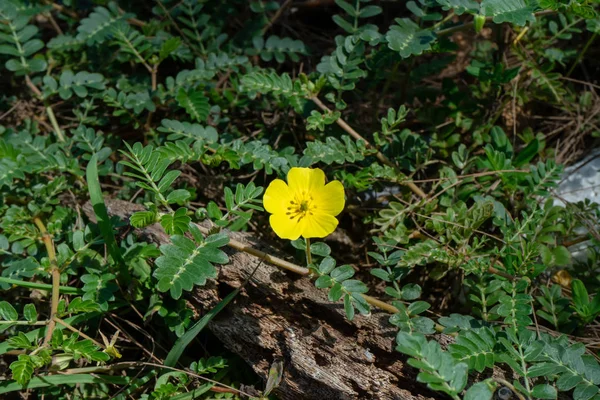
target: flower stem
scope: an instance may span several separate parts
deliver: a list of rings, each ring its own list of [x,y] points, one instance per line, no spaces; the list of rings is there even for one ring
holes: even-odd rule
[[[308,238],[305,239],[306,243],[306,251],[307,267],[311,265],[312,263],[312,258],[310,248],[310,239]]]

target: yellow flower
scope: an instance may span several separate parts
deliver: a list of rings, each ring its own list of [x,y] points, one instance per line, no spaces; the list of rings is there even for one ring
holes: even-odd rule
[[[290,168],[287,178],[288,184],[278,178],[271,182],[266,191],[262,202],[267,212],[271,213],[270,222],[273,229],[278,236],[285,239],[295,240],[301,236],[305,238],[322,238],[332,233],[338,225],[338,221],[335,217],[343,210],[345,202],[343,185],[338,180],[325,184],[325,174],[321,169],[300,168]]]

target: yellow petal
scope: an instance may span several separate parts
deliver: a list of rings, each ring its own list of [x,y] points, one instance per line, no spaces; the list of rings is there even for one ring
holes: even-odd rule
[[[310,192],[322,189],[325,184],[325,173],[320,169],[292,167],[288,173],[287,177],[288,185],[292,192]]]
[[[340,181],[332,181],[319,190],[314,192],[313,192],[315,212],[328,214],[336,217],[343,209],[345,204],[344,187]]]
[[[299,238],[302,233],[304,226],[304,219],[298,223],[298,218],[290,219],[290,217],[282,213],[278,214],[271,215],[269,221],[271,226],[274,231],[280,238],[285,239],[295,240]]]
[[[326,214],[315,213],[314,215],[306,216],[302,221],[304,224],[302,232],[302,236],[305,238],[322,238],[327,236],[333,232],[336,228],[338,224],[338,220],[334,217],[330,215]]]
[[[263,199],[263,204],[266,211],[272,214],[285,214],[287,210],[286,208],[293,196],[287,184],[282,179],[275,179],[270,183],[265,192]]]

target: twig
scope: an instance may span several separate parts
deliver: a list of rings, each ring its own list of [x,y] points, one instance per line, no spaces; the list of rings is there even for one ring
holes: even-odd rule
[[[78,333],[80,336],[85,338],[91,341],[97,346],[104,349],[106,347],[105,346],[92,338],[84,333],[75,328],[69,324],[65,321],[55,316],[54,316],[51,322],[56,322],[62,325],[68,329],[75,333]]]
[[[79,17],[77,13],[70,10],[61,5],[54,2],[49,1],[45,1],[46,4],[50,4],[53,9],[59,12],[67,15],[76,20],[79,20]]]
[[[398,172],[400,172],[397,165],[396,165],[386,156],[378,150],[367,140],[346,123],[341,117],[336,120],[337,124],[354,138],[363,141],[367,147],[376,150],[376,156],[379,161],[393,168]],[[405,185],[411,189],[412,191],[423,199],[427,199],[427,195],[417,186],[413,182],[405,181],[400,183]],[[324,111],[331,113],[331,111],[318,97],[314,96],[309,98],[320,108]]]
[[[292,0],[286,0],[284,4],[279,7],[279,8],[265,27],[264,27],[261,32],[263,36],[273,25],[280,17],[287,8],[288,7],[292,4]]]
[[[124,369],[147,366],[181,372],[193,377],[201,379],[223,389],[227,390],[231,393],[240,394],[252,398],[253,396],[241,390],[231,387],[219,382],[198,374],[185,370],[166,366],[158,363],[140,362],[123,362],[112,364],[108,366],[87,367],[68,369],[61,373],[68,374],[93,373],[107,372]]]
[[[590,38],[587,42],[583,49],[579,53],[576,59],[569,70],[566,75],[567,77],[571,75],[571,74],[580,62],[592,43],[596,38],[598,34],[595,32]]]
[[[0,120],[4,119],[7,116],[11,113],[19,106],[20,102],[18,100],[11,108],[1,115],[0,116]]]
[[[48,12],[44,14],[48,19],[54,30],[60,35],[64,34],[62,30],[50,12]]]
[[[263,260],[271,264],[295,273],[299,275],[306,276],[310,273],[308,269],[297,265],[254,248],[234,239],[230,238],[228,246],[236,250],[245,252]],[[206,235],[210,234],[209,229],[199,225],[197,226],[203,234]]]
[[[51,302],[51,307],[48,324],[44,341],[44,347],[50,342],[56,323],[55,319],[58,309],[59,297],[60,293],[59,289],[60,283],[60,272],[57,261],[53,240],[51,236],[47,231],[46,227],[39,217],[35,217],[33,221],[40,231],[42,235],[42,240],[46,248],[51,268],[52,281]]]

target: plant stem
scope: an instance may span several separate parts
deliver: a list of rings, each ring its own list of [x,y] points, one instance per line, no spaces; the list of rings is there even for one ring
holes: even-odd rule
[[[78,334],[86,339],[90,340],[96,345],[101,348],[105,349],[106,347],[102,344],[92,338],[84,333],[75,328],[65,321],[55,316],[54,315],[52,322],[58,323],[62,325],[73,332]]]
[[[250,254],[271,264],[295,273],[299,275],[306,276],[310,273],[308,269],[289,262],[278,257],[273,256],[267,253],[249,246],[230,237],[228,246],[236,250]],[[210,234],[209,229],[197,224],[197,226],[204,235]]]
[[[594,33],[587,42],[582,51],[580,52],[579,53],[577,58],[574,62],[569,70],[566,75],[567,77],[571,75],[571,74],[579,63],[580,63],[583,57],[589,48],[590,46],[596,38],[598,33]]]
[[[312,259],[310,247],[310,239],[308,238],[305,239],[306,243],[306,250],[305,248],[306,253],[307,267],[311,267],[310,266],[312,263]]]
[[[0,321],[0,326],[3,325],[26,325],[30,326],[41,325],[45,325],[49,322],[47,321],[37,321],[33,322],[27,321]]]
[[[46,248],[50,262],[52,279],[51,298],[51,307],[48,325],[44,341],[44,345],[47,345],[51,339],[56,323],[54,319],[57,313],[60,291],[60,272],[57,261],[53,240],[51,236],[47,231],[46,227],[39,217],[35,217],[33,221],[40,231],[42,235],[42,240]]]
[[[48,291],[52,291],[52,285],[26,281],[2,277],[0,277],[0,283],[5,283],[22,287],[33,289]],[[84,293],[81,289],[67,286],[59,286],[59,292],[65,294],[80,295]]]
[[[379,151],[367,140],[346,123],[342,118],[338,118],[336,122],[339,126],[357,140],[363,141],[367,147],[376,150],[376,158],[384,164],[391,167],[400,174],[405,175],[400,172],[398,168],[389,158]],[[427,196],[420,188],[410,181],[399,182],[404,185],[405,185],[421,198],[425,199]],[[309,98],[311,100],[320,108],[324,111],[331,113],[331,111],[318,97],[314,96]]]
[[[49,106],[46,107],[46,112],[52,126],[55,131],[57,138],[59,142],[64,142],[66,141],[61,129],[58,124],[54,113],[52,108]]]

